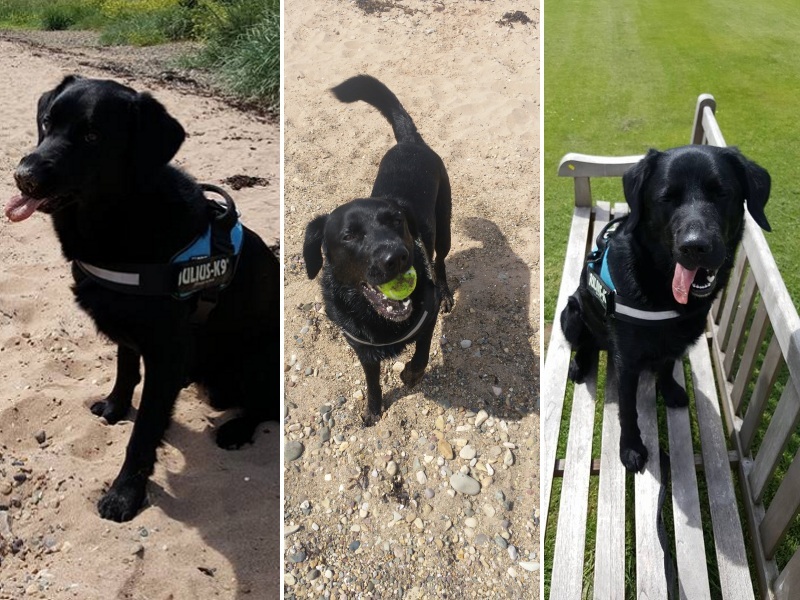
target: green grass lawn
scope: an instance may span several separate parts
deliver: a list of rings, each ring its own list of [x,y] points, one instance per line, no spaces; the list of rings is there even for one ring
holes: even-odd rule
[[[797,116],[800,112],[800,61],[796,60],[800,7],[786,0],[751,7],[729,0],[678,0],[663,2],[625,0],[586,2],[566,1],[547,3],[544,20],[544,131],[545,135],[544,192],[544,259],[545,320],[553,320],[574,201],[572,179],[556,177],[557,164],[566,152],[613,155],[643,154],[650,147],[663,149],[689,143],[695,101],[700,93],[712,93],[718,102],[717,117],[728,144],[740,146],[743,153],[769,170],[772,176],[772,194],[766,210],[774,231],[766,236],[793,300],[800,301],[800,275],[796,236],[800,222],[800,167]],[[622,199],[621,180],[593,180],[594,197],[614,201]],[[778,555],[779,566],[784,565],[800,541],[800,526],[796,522]],[[545,581],[549,575],[555,519],[549,520],[545,551]],[[777,472],[783,474],[800,443],[796,433]],[[597,508],[593,502],[589,515],[587,551],[594,549],[593,525]],[[780,377],[767,413],[772,414],[787,374]],[[719,597],[715,563],[711,556],[712,596]],[[633,595],[635,570],[628,560],[627,588]],[[554,485],[554,503],[561,485],[557,479]],[[766,427],[764,423],[755,443],[757,448]],[[562,421],[562,444],[568,422]],[[557,515],[555,504],[551,504],[550,515]],[[772,487],[766,494],[768,502],[774,493]],[[568,391],[565,416],[572,396]],[[591,566],[587,563],[587,575],[591,581]],[[705,537],[709,549],[710,530]],[[596,481],[591,495],[596,498]],[[595,457],[600,445],[595,441]]]
[[[556,177],[557,163],[566,152],[617,155],[642,153],[652,146],[659,149],[688,144],[696,98],[701,93],[713,93],[718,103],[717,117],[728,144],[735,145],[771,173],[773,186],[766,212],[774,230],[767,239],[792,297],[800,301],[800,271],[795,233],[800,223],[800,72],[797,45],[800,28],[800,7],[790,0],[748,5],[730,0],[673,0],[669,2],[622,0],[548,2],[545,10],[544,93],[545,168],[544,173],[545,320],[552,321],[573,206],[572,181]],[[604,199],[621,199],[622,191],[618,180],[611,184],[593,186]]]

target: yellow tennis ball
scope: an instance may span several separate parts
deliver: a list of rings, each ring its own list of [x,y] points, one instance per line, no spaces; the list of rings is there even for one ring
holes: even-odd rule
[[[377,287],[388,299],[399,301],[404,300],[409,297],[416,287],[417,275],[413,265],[408,271],[400,275],[392,280]]]

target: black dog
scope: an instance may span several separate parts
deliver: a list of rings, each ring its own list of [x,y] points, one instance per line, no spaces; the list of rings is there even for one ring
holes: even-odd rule
[[[688,146],[661,152],[653,150],[623,175],[623,187],[631,215],[617,223],[617,230],[599,241],[599,250],[589,255],[579,286],[561,314],[561,325],[566,338],[576,353],[570,367],[570,377],[580,383],[588,373],[600,349],[608,350],[619,378],[620,458],[629,472],[642,471],[648,459],[637,422],[636,398],[639,375],[646,368],[657,374],[657,386],[667,406],[679,407],[688,405],[688,396],[673,378],[673,364],[703,332],[709,310],[718,292],[726,286],[744,226],[744,202],[756,223],[768,232],[770,228],[763,211],[771,190],[769,173],[734,149],[705,146]]]
[[[409,388],[420,382],[428,362],[431,341],[440,305],[446,313],[452,308],[453,298],[447,283],[444,260],[450,249],[451,191],[448,176],[441,158],[425,144],[410,117],[394,94],[379,81],[369,76],[356,76],[331,89],[338,100],[349,103],[362,100],[377,108],[392,126],[397,142],[382,159],[370,198],[353,200],[337,208],[330,214],[316,217],[306,228],[304,254],[308,276],[313,279],[323,267],[323,249],[325,256],[322,285],[327,314],[342,330],[357,354],[365,372],[367,385],[367,404],[363,419],[369,426],[381,416],[382,394],[379,379],[381,361],[397,355],[408,344],[416,340],[415,353],[400,375]],[[408,270],[412,264],[418,275],[418,283],[410,298],[403,301],[390,300],[377,288]]]
[[[37,117],[39,137],[37,149],[22,159],[14,176],[22,195],[11,200],[5,210],[11,221],[22,221],[37,210],[50,214],[65,257],[72,262],[76,302],[93,318],[99,330],[118,344],[116,382],[109,396],[91,406],[92,413],[114,424],[128,414],[134,389],[140,380],[140,359],[144,361],[145,377],[142,398],[122,469],[98,504],[101,517],[121,522],[133,518],[144,501],[147,480],[153,470],[157,449],[168,426],[177,394],[192,381],[202,384],[215,408],[241,407],[242,413],[219,427],[216,439],[221,448],[235,448],[251,441],[258,422],[277,417],[279,374],[279,268],[277,259],[257,235],[238,224],[234,206],[209,201],[196,181],[168,164],[184,140],[184,130],[155,99],[117,83],[69,76],[39,99]],[[190,255],[207,233],[206,258]]]

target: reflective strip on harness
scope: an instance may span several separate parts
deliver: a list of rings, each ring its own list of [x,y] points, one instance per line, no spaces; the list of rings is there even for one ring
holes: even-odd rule
[[[75,261],[85,272],[98,278],[121,285],[136,286],[140,286],[140,277],[139,273],[131,273],[114,271],[98,267],[79,261]]]

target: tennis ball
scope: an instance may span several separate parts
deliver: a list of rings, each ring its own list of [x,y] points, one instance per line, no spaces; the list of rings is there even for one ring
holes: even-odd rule
[[[399,301],[404,300],[409,297],[416,287],[417,275],[413,265],[409,270],[390,281],[379,286],[378,289],[388,298],[392,300]]]

